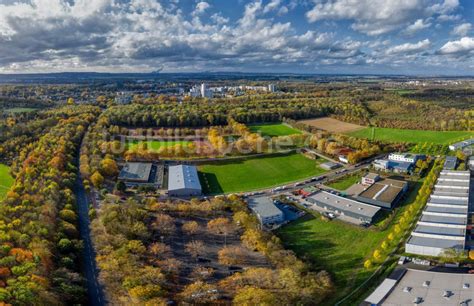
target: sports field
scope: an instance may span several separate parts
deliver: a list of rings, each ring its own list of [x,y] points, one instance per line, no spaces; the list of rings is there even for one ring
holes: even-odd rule
[[[3,200],[7,192],[11,186],[13,184],[14,180],[9,173],[9,167],[3,164],[0,164],[0,200]]]
[[[273,137],[280,136],[284,136],[296,134],[301,134],[302,132],[301,131],[288,126],[284,124],[278,123],[280,124],[268,124],[254,125],[250,125],[248,126],[251,132],[256,133],[260,132],[262,136]]]
[[[217,162],[202,165],[198,167],[202,187],[205,194],[213,194],[249,191],[271,187],[295,181],[324,173],[326,171],[318,166],[320,163],[326,161],[322,159],[316,160],[311,160],[298,153],[291,153],[284,155],[277,155],[266,157],[240,159],[235,161]]]
[[[448,144],[466,139],[470,137],[474,137],[474,132],[464,131],[437,131],[415,130],[384,128],[379,128],[375,127],[373,132],[374,139],[383,141],[392,142],[428,143],[439,144]],[[360,130],[347,133],[349,135],[355,137],[372,139],[372,128],[365,128]]]
[[[173,141],[149,140],[145,141],[141,140],[130,140],[127,144],[127,148],[130,149],[134,149],[142,143],[147,143],[148,147],[148,149],[153,150],[158,150],[162,147],[170,147],[179,144],[185,146],[192,143],[192,141],[187,141],[183,140]]]

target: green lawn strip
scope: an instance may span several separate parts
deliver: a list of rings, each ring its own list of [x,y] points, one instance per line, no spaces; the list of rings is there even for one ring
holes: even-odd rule
[[[327,186],[337,190],[343,191],[347,189],[351,186],[355,184],[361,180],[362,174],[361,172],[357,172],[343,177],[327,184],[326,183]]]
[[[32,112],[40,109],[36,108],[20,107],[13,107],[15,108],[10,108],[3,110],[7,113],[19,113]]]
[[[285,136],[290,135],[299,134],[303,133],[301,131],[280,123],[281,124],[270,124],[250,125],[248,126],[251,132],[255,133],[259,132],[263,136],[273,137],[280,136]]]
[[[204,193],[209,194],[213,194],[249,191],[276,186],[318,175],[327,171],[317,166],[322,162],[326,160],[321,159],[311,160],[298,153],[290,153],[290,154],[266,156],[267,157],[257,157],[228,161],[221,161],[200,165],[198,169]]]
[[[385,213],[385,218],[390,218],[389,226],[378,226],[368,229],[363,228],[337,220],[329,221],[323,221],[316,212],[313,216],[307,216],[291,223],[279,229],[277,233],[287,248],[292,249],[301,258],[309,260],[315,269],[324,269],[332,274],[335,284],[335,294],[327,301],[327,305],[332,305],[344,297],[361,284],[378,268],[376,263],[369,271],[363,267],[364,260],[371,257],[373,252],[387,236],[409,205],[415,201],[418,190],[422,186],[421,181],[410,185],[410,190],[408,195],[396,209],[391,217]]]
[[[415,130],[402,129],[382,128],[374,128],[374,139],[377,140],[391,142],[429,143],[440,144],[448,144],[466,139],[470,137],[474,137],[474,132],[466,131],[437,131]],[[367,127],[363,129],[347,133],[350,136],[361,138],[365,138],[372,139],[372,128]]]
[[[136,148],[139,144],[146,142],[148,145],[148,149],[157,151],[158,150],[162,147],[170,147],[179,144],[185,146],[192,143],[192,141],[181,140],[173,141],[169,141],[149,140],[144,141],[142,140],[129,140],[127,144],[127,149],[132,149]]]
[[[5,197],[7,192],[14,182],[14,178],[9,174],[9,167],[3,164],[0,164],[0,200],[3,200]]]

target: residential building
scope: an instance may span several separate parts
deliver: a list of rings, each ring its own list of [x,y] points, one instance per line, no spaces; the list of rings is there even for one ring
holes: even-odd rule
[[[169,166],[168,171],[168,195],[174,197],[185,197],[200,196],[202,193],[202,188],[199,179],[196,166],[187,165],[178,165],[174,166]]]
[[[462,250],[465,248],[467,220],[469,207],[470,185],[470,171],[455,171],[443,170],[440,175],[429,199],[422,213],[422,215],[405,246],[406,252],[408,253],[431,256],[439,256],[447,249],[453,249]]]
[[[248,205],[251,210],[255,213],[262,225],[276,224],[280,223],[284,221],[284,215],[282,211],[274,204],[272,198],[268,197],[263,196],[263,197],[252,198],[248,200]]]
[[[320,191],[306,198],[306,200],[311,203],[321,208],[325,211],[335,213],[333,214],[345,216],[358,220],[362,222],[372,223],[375,217],[380,210],[380,207],[378,207],[340,196],[324,191]]]
[[[276,85],[274,84],[269,84],[268,87],[268,92],[274,93],[276,90]]]

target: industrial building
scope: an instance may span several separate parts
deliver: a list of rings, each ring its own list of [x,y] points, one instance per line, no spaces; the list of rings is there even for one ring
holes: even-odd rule
[[[334,213],[337,215],[347,216],[362,222],[372,223],[375,217],[381,208],[350,199],[340,196],[325,191],[321,191],[306,198],[307,201],[321,208],[325,211]]]
[[[468,306],[474,299],[474,274],[438,272],[409,269],[400,271],[397,276],[387,278],[376,288],[372,294],[365,299],[364,305],[382,305],[387,306],[420,304],[425,305],[443,305],[448,306],[461,305]]]
[[[380,180],[380,176],[378,174],[374,173],[369,173],[362,177],[361,182],[363,185],[367,185],[369,186]]]
[[[284,219],[284,213],[275,205],[270,197],[259,197],[257,198],[252,198],[248,200],[248,205],[251,210],[255,213],[262,225],[275,224],[281,223]]]
[[[392,209],[394,206],[408,189],[408,183],[404,181],[400,180],[390,179],[380,179],[376,181],[372,179],[373,183],[371,184],[364,190],[356,196],[356,199],[362,202],[382,207],[388,209]],[[366,184],[371,181],[369,176],[369,178],[363,179],[366,183]]]
[[[169,166],[168,171],[168,195],[175,197],[185,197],[200,196],[202,193],[202,188],[199,179],[196,166],[187,165],[178,165],[174,166]]]
[[[449,145],[449,149],[453,151],[460,150],[464,149],[464,148],[469,146],[474,145],[474,138],[470,138],[472,139],[469,139],[459,142]]]
[[[415,167],[417,160],[423,160],[427,157],[421,154],[403,153],[391,153],[387,159],[378,159],[373,162],[373,167],[377,170],[388,171],[392,171],[396,173],[409,173]]]
[[[467,221],[469,205],[470,183],[470,171],[459,171],[443,170],[440,175],[434,187],[431,195],[422,213],[422,215],[405,246],[406,252],[408,253],[431,256],[439,256],[444,250],[452,248],[462,251],[465,247]]]
[[[444,164],[443,169],[448,170],[455,170],[457,163],[457,157],[453,156],[446,156]]]
[[[338,168],[342,166],[341,165],[337,163],[333,162],[329,162],[331,161],[323,163],[322,162],[319,166],[323,169],[328,170],[333,170]]]
[[[133,162],[129,162],[124,165],[119,174],[118,179],[119,181],[123,181],[127,187],[146,186],[153,186],[158,188],[162,186],[164,169],[163,165],[161,165],[150,163]]]

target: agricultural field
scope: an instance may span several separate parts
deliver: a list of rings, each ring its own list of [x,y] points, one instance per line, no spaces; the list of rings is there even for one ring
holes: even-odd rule
[[[292,135],[296,134],[300,134],[303,133],[299,130],[293,128],[284,124],[278,123],[280,124],[268,124],[254,125],[250,125],[248,126],[251,132],[255,133],[259,133],[263,136],[271,137],[282,136]]]
[[[416,130],[385,128],[376,128],[365,128],[360,130],[347,133],[348,135],[359,138],[365,138],[377,140],[391,142],[429,143],[444,145],[463,140],[474,136],[474,132],[464,131],[438,131]]]
[[[338,179],[327,184],[324,185],[328,185],[327,186],[340,191],[343,191],[347,189],[351,186],[359,182],[362,176],[361,172],[356,172]]]
[[[148,146],[148,149],[157,151],[158,150],[162,147],[170,147],[179,144],[185,146],[192,143],[192,141],[182,140],[173,141],[159,140],[149,140],[145,141],[141,140],[130,140],[127,144],[127,148],[129,149],[133,149],[145,142]]]
[[[14,180],[9,173],[9,167],[3,164],[0,164],[0,200],[3,200],[5,197],[7,192],[11,186],[13,184]]]
[[[265,157],[247,158],[229,161],[220,161],[202,165],[198,167],[201,183],[204,193],[209,194],[218,194],[222,193],[250,191],[284,184],[324,173],[326,171],[318,166],[320,163],[326,161],[322,159],[314,160],[309,159],[298,153],[289,153],[291,154],[269,156]]]
[[[336,133],[347,133],[359,130],[364,129],[364,127],[359,125],[345,122],[333,118],[327,117],[320,117],[322,118],[311,119],[298,121],[299,123],[303,123],[307,125],[331,132]]]

